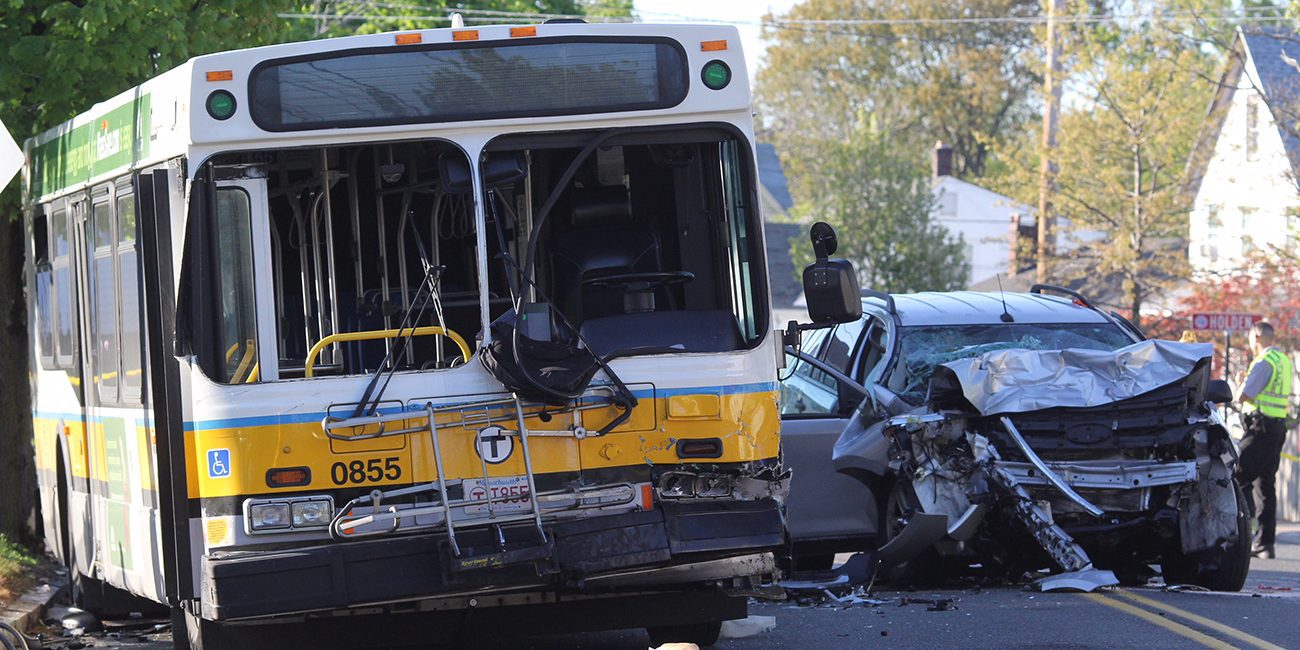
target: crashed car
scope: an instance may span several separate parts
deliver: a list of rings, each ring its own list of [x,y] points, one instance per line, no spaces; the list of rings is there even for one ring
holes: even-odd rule
[[[794,557],[821,561],[827,553],[858,548],[871,539],[884,569],[897,580],[924,581],[970,567],[1014,577],[1045,569],[1057,575],[1042,586],[1087,589],[1106,584],[1146,582],[1158,564],[1167,583],[1194,584],[1217,590],[1241,590],[1249,567],[1249,529],[1242,492],[1233,478],[1236,450],[1212,403],[1231,399],[1226,383],[1208,379],[1212,345],[1149,341],[1126,320],[1098,309],[1076,292],[1040,285],[1022,294],[960,292],[892,295],[864,291],[861,319],[804,333],[782,385],[783,445],[794,474],[787,512]]]

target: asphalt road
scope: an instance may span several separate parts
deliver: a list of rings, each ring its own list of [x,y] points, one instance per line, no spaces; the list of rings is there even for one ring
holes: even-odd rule
[[[1240,593],[1170,592],[1157,585],[1139,589],[1114,589],[1095,594],[1037,593],[1018,586],[907,592],[879,589],[872,596],[884,604],[800,606],[787,602],[755,602],[751,607],[751,615],[775,617],[775,628],[751,637],[721,640],[715,648],[730,650],[880,646],[902,648],[1037,648],[1064,649],[1132,647],[1163,648],[1300,648],[1300,524],[1284,525],[1279,536],[1278,559],[1255,559],[1246,590]],[[506,650],[579,648],[593,650],[647,648],[647,638],[640,630],[606,633],[546,636],[473,645],[457,644],[457,649]],[[139,628],[116,637],[100,635],[84,640],[88,647],[124,647],[154,650],[171,647],[168,634],[147,635],[142,641]],[[936,612],[926,601],[952,599],[951,608]]]

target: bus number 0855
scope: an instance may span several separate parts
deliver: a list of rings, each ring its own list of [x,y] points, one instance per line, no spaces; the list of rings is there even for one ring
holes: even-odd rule
[[[340,485],[376,482],[386,479],[390,481],[398,480],[401,476],[402,472],[398,457],[388,457],[382,459],[374,458],[364,461],[358,459],[347,462],[335,462],[331,468],[331,478],[334,484]]]

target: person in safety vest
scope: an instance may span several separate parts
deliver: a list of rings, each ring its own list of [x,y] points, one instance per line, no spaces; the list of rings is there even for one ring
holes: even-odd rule
[[[1253,358],[1239,396],[1244,415],[1245,433],[1241,444],[1237,478],[1251,507],[1251,515],[1258,520],[1258,542],[1252,552],[1257,556],[1275,557],[1274,548],[1277,504],[1275,482],[1287,430],[1286,423],[1292,391],[1292,363],[1289,357],[1274,345],[1275,333],[1271,324],[1260,320],[1250,330],[1249,343]]]

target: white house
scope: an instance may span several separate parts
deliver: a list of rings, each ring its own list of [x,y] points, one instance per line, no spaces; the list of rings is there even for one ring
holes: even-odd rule
[[[938,143],[934,150],[934,171],[933,188],[936,204],[933,215],[936,221],[951,232],[963,238],[970,267],[967,287],[992,279],[1000,273],[1004,278],[1014,274],[1011,242],[1013,238],[1033,232],[1035,210],[1006,196],[958,178],[952,175],[952,148]]]
[[[1194,199],[1189,232],[1189,262],[1196,273],[1222,273],[1237,270],[1251,250],[1294,249],[1300,224],[1300,194],[1297,190],[1297,170],[1300,166],[1300,139],[1296,132],[1300,95],[1300,37],[1292,31],[1254,28],[1238,32],[1234,49],[1192,159]]]

